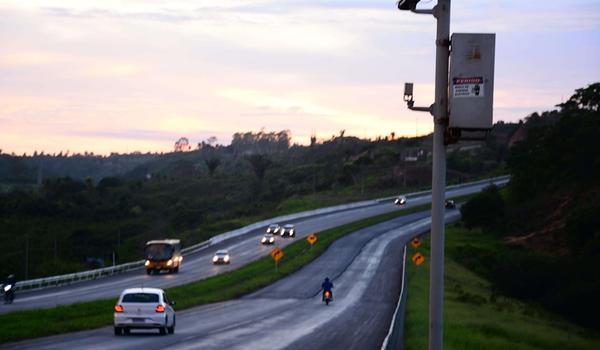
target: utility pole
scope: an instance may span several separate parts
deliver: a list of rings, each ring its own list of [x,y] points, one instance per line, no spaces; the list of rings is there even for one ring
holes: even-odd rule
[[[433,14],[437,20],[437,34],[435,42],[436,47],[435,72],[435,100],[433,118],[433,169],[431,195],[431,268],[429,276],[430,281],[429,292],[429,350],[441,350],[443,346],[444,288],[444,198],[446,190],[446,146],[444,142],[444,134],[448,120],[448,59],[450,55],[450,0],[440,0],[433,10]]]
[[[432,203],[431,249],[430,282],[429,338],[429,350],[441,350],[443,346],[443,307],[444,285],[444,206],[446,179],[446,147],[444,141],[444,135],[448,121],[448,68],[450,37],[450,0],[439,0],[434,9],[434,15],[437,20],[436,51],[436,69],[435,102],[433,108],[434,124],[433,147]]]
[[[483,140],[492,128],[493,112],[495,34],[475,33],[455,33],[450,39],[450,0],[439,0],[433,9],[417,9],[416,5],[421,0],[400,0],[397,8],[420,14],[431,14],[437,19],[436,42],[436,68],[435,101],[430,107],[415,107],[413,99],[413,83],[405,83],[404,99],[410,110],[430,112],[434,118],[432,186],[432,210],[431,239],[429,333],[429,350],[439,350],[443,349],[443,306],[444,284],[444,205],[446,180],[446,145],[464,140]],[[449,50],[452,41],[452,54]]]
[[[429,112],[434,116],[432,186],[432,198],[431,246],[429,312],[429,350],[441,350],[443,346],[443,311],[444,277],[444,205],[446,181],[446,156],[445,133],[448,123],[448,82],[450,43],[450,0],[438,0],[437,5],[432,9],[424,10],[415,8],[419,0],[401,0],[398,4],[399,10],[407,10],[419,14],[431,14],[437,19],[436,50],[436,63],[435,102],[429,107],[415,107],[412,94],[413,87],[412,83],[406,83],[404,98],[410,110]]]

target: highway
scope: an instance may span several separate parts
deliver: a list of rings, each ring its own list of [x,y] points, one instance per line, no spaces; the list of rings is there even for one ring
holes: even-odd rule
[[[387,332],[398,297],[403,266],[402,261],[404,244],[413,236],[428,231],[430,223],[429,212],[420,212],[398,218],[357,231],[337,241],[320,257],[299,271],[267,287],[240,299],[197,307],[177,313],[177,329],[174,335],[159,336],[156,331],[133,331],[131,336],[114,336],[111,327],[50,337],[5,345],[5,349],[55,349],[74,348],[97,349],[156,349],[160,348],[181,349],[315,349],[320,348],[379,349]],[[327,307],[320,300],[320,284],[325,276],[332,278],[334,283],[334,302]],[[446,221],[459,219],[458,210],[447,210]]]
[[[272,247],[258,244],[265,229],[257,229],[245,235],[219,243],[199,252],[185,257],[179,274],[162,274],[158,276],[148,276],[143,269],[132,271],[115,276],[58,287],[53,287],[30,291],[19,292],[13,304],[0,306],[0,313],[5,313],[17,310],[44,308],[99,299],[116,298],[123,289],[140,286],[165,288],[192,282],[230,270],[238,268],[269,253]],[[278,238],[276,244],[283,247],[296,240],[303,239],[306,235],[372,216],[401,209],[387,201],[376,205],[315,216],[292,221],[296,225],[297,235],[296,239]],[[463,195],[479,191],[490,183],[481,183],[452,189],[447,192],[447,197]],[[232,261],[230,265],[213,265],[210,260],[217,249],[229,249]],[[415,197],[409,198],[406,208],[429,203],[431,199],[429,193]]]

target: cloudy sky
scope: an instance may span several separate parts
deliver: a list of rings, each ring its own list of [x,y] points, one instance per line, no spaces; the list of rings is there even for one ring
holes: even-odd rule
[[[194,144],[214,135],[226,145],[235,131],[291,129],[294,143],[307,143],[312,132],[325,139],[345,128],[348,135],[372,137],[393,133],[409,136],[431,132],[431,117],[407,110],[401,97],[405,80],[414,82],[417,105],[429,105],[433,100],[435,21],[432,17],[397,11],[393,0],[100,0],[0,0],[0,148],[4,152],[92,152],[170,151],[176,139],[185,135]],[[600,0],[457,0],[452,3],[452,32],[497,33],[494,120],[515,121],[534,111],[548,110],[571,95],[575,89],[600,80]],[[431,7],[436,1],[422,0],[421,8]]]

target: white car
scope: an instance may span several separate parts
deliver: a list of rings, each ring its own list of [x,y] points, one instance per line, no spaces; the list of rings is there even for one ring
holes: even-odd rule
[[[218,250],[214,255],[212,260],[213,264],[229,264],[230,262],[230,256],[227,250]]]
[[[275,240],[275,239],[274,235],[270,233],[267,233],[262,237],[261,242],[263,245],[269,245],[274,244]]]
[[[163,289],[151,288],[131,288],[123,291],[120,296],[117,303],[114,307],[114,335],[129,334],[131,329],[158,329],[161,335],[165,335],[166,333],[173,334],[175,330],[176,320],[175,312],[172,307],[175,303],[174,301],[169,302]]]
[[[287,235],[289,237],[295,237],[296,232],[295,229],[294,225],[290,224],[286,224],[280,229],[280,233],[281,237],[283,237]]]
[[[395,199],[394,203],[399,206],[404,206],[406,204],[407,200],[405,196],[400,196]]]

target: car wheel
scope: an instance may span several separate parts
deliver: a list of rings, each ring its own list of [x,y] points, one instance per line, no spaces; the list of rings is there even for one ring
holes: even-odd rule
[[[160,327],[159,330],[159,334],[162,335],[166,335],[167,331],[167,328],[165,327]]]
[[[122,335],[122,328],[120,327],[114,327],[114,335],[118,336]]]
[[[151,275],[152,274],[152,270],[148,269],[146,271],[148,275]]]
[[[171,327],[167,327],[167,330],[169,334],[174,334],[175,330],[175,328],[176,322],[174,317],[173,322],[173,323]]]
[[[128,328],[123,328],[124,333],[125,335],[129,335],[130,333],[130,329]]]
[[[178,273],[179,271],[179,266],[177,267],[173,270],[174,273]]]

